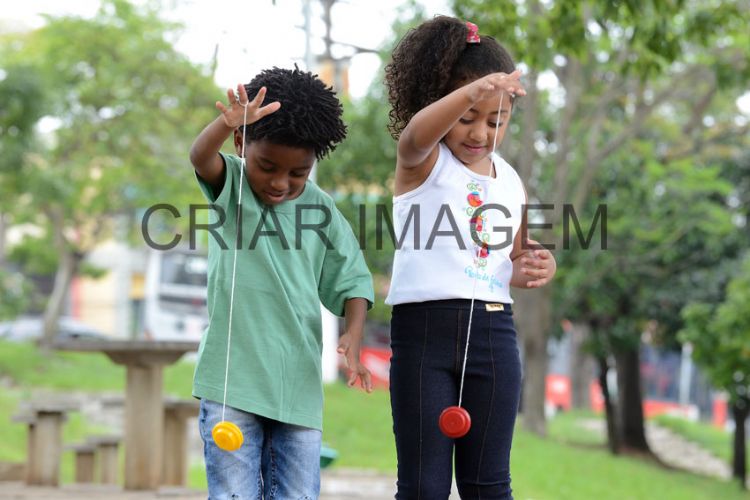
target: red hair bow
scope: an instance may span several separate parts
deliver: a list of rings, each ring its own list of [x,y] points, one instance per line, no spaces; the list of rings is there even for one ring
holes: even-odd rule
[[[466,41],[468,43],[480,43],[480,38],[477,25],[466,20],[466,26],[468,30]]]

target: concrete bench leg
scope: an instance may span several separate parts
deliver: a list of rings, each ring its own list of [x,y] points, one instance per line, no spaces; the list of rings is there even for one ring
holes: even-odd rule
[[[75,483],[94,483],[95,455],[95,450],[92,446],[85,449],[82,448],[75,451]]]
[[[187,455],[186,422],[177,412],[169,411],[165,411],[165,418],[164,443],[164,453],[162,477],[162,484],[174,486],[185,486],[187,482],[187,463],[186,459]]]
[[[103,484],[117,484],[119,464],[118,447],[118,443],[98,443],[98,449],[100,460],[100,482]]]
[[[190,418],[197,417],[199,412],[199,402],[193,399],[183,400],[167,398],[164,403],[164,430],[162,476],[162,485],[187,487],[188,463],[188,450],[187,423]]]
[[[32,484],[32,471],[36,471],[35,456],[35,443],[36,427],[34,422],[30,422],[27,427],[27,459],[25,473],[25,484]]]
[[[62,450],[62,436],[63,412],[37,411],[33,442],[32,465],[30,472],[28,484],[47,486],[59,486],[59,481],[60,462]]]

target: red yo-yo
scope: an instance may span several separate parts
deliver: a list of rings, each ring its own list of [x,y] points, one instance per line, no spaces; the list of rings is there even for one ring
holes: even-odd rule
[[[463,408],[459,406],[450,406],[441,413],[439,420],[439,426],[442,433],[450,438],[459,438],[467,434],[471,426],[471,419],[468,412]]]

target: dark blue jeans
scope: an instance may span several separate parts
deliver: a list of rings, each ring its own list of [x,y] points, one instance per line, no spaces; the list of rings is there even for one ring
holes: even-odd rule
[[[454,451],[457,486],[461,499],[512,499],[510,483],[510,453],[515,420],[519,404],[522,370],[510,305],[504,304],[504,311],[488,311],[485,302],[475,301],[462,404],[471,417],[471,428],[464,437],[454,440],[442,435],[438,425],[440,413],[447,407],[457,405],[470,309],[470,300],[458,299],[396,305],[393,309],[391,323],[391,347],[390,390],[398,463],[397,499],[443,500],[449,497],[452,479]]]

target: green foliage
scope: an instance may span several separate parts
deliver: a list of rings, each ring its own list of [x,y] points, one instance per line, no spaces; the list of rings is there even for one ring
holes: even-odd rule
[[[683,341],[692,343],[694,359],[705,369],[713,384],[727,391],[731,401],[750,401],[750,310],[747,306],[750,296],[750,254],[748,254],[727,286],[725,299],[717,305],[709,303],[691,303],[683,309],[682,314],[685,324],[679,335]]]
[[[4,151],[0,159],[0,178],[4,181],[0,184],[4,193],[10,194],[19,189],[18,183],[12,182],[21,180],[15,173],[23,169],[24,157],[34,138],[34,126],[43,113],[44,99],[45,92],[40,74],[35,67],[19,62],[20,63],[7,65],[2,68],[3,75],[0,79],[0,102],[4,103],[0,111],[0,150]],[[3,202],[8,201],[4,195]]]
[[[721,178],[721,168],[686,161],[664,164],[655,159],[649,146],[643,144],[637,156],[624,155],[619,158],[619,168],[613,168],[604,173],[596,188],[602,202],[607,206],[607,250],[575,248],[560,258],[560,268],[565,269],[561,277],[566,285],[559,293],[575,290],[575,295],[561,299],[562,308],[568,315],[595,325],[596,334],[605,336],[596,350],[636,349],[640,342],[640,335],[649,320],[658,320],[660,341],[670,343],[667,333],[676,331],[679,326],[679,310],[688,301],[701,294],[705,295],[712,289],[696,287],[692,280],[700,271],[714,267],[726,251],[722,241],[736,230],[724,201],[731,190],[731,185]]]
[[[43,275],[41,276],[53,275],[58,265],[58,255],[49,236],[45,234],[40,237],[36,237],[32,235],[24,237],[21,242],[12,247],[8,256],[8,260],[15,263],[21,267],[25,274],[32,275]]]
[[[83,255],[99,242],[113,235],[112,216],[133,215],[138,208],[166,202],[181,207],[200,198],[196,190],[184,188],[194,184],[193,173],[187,161],[187,151],[196,132],[215,114],[211,105],[221,94],[207,69],[195,65],[171,46],[177,25],[164,21],[150,6],[137,7],[124,0],[103,0],[100,10],[93,18],[49,17],[43,28],[7,39],[13,50],[0,50],[0,65],[10,68],[0,86],[0,97],[7,95],[11,105],[0,117],[0,128],[8,120],[19,130],[30,129],[43,116],[57,127],[43,140],[14,141],[20,163],[0,169],[4,185],[12,186],[18,203],[8,209],[45,230],[47,242],[66,237],[61,244]],[[49,250],[37,247],[38,253],[26,255],[32,267],[42,268],[50,265]]]
[[[551,67],[555,55],[572,56],[582,61],[589,61],[599,50],[612,54],[615,49],[624,48],[633,55],[623,62],[622,70],[637,75],[644,80],[659,75],[692,48],[722,46],[724,50],[747,47],[746,25],[748,13],[745,5],[740,0],[697,3],[680,0],[616,0],[594,1],[556,0],[548,2],[520,2],[505,0],[488,3],[481,0],[454,0],[453,5],[457,16],[478,22],[480,32],[495,36],[520,60],[537,69]],[[745,76],[750,69],[746,66],[741,71]]]
[[[0,291],[2,291],[2,301],[0,301],[0,321],[6,320],[14,318],[23,311],[26,310],[32,299],[31,285],[27,281],[24,275],[18,272],[10,272],[0,269]]]

